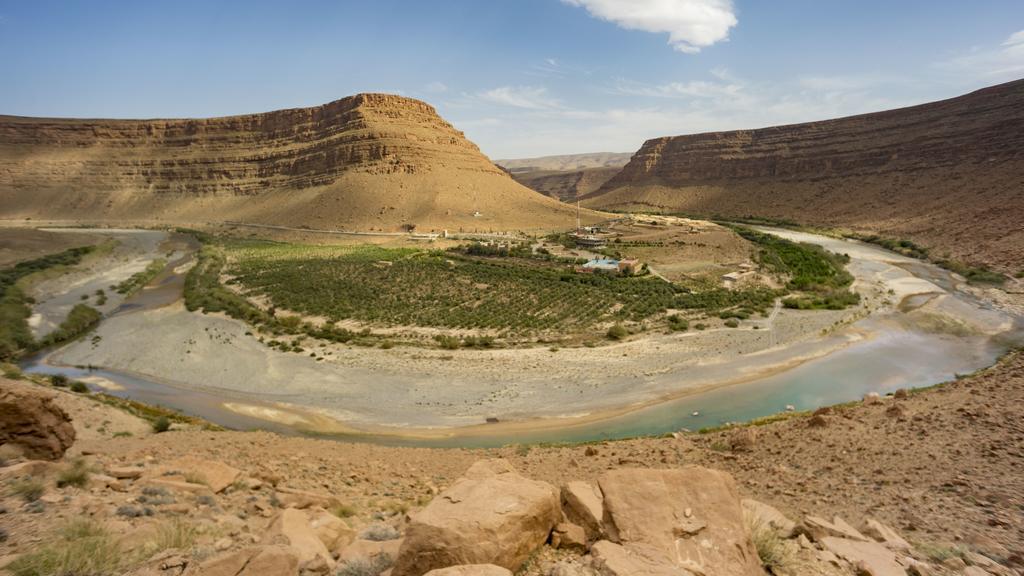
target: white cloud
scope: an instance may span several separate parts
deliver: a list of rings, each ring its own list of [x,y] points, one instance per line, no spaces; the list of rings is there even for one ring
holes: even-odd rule
[[[679,51],[691,54],[728,38],[729,30],[737,24],[736,14],[731,0],[561,0],[567,4],[584,8],[594,17],[615,23],[625,29],[669,34],[669,44]]]
[[[475,94],[476,99],[493,104],[531,110],[537,110],[552,109],[560,107],[560,102],[556,99],[549,97],[545,87],[515,86],[503,86]]]
[[[994,83],[1019,79],[1024,72],[1024,29],[1011,35],[997,47],[976,47],[935,64],[935,69],[952,74],[961,79],[974,82]]]
[[[448,86],[443,83],[439,81],[430,82],[430,83],[423,87],[423,91],[433,94],[437,94],[444,93],[448,91]]]
[[[1003,44],[1003,46],[1015,46],[1020,44],[1024,44],[1024,29],[1011,35]]]

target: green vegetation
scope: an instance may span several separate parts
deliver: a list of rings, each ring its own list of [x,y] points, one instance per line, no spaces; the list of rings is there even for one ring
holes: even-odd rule
[[[69,249],[59,253],[19,263],[0,271],[0,359],[9,360],[16,359],[23,351],[38,348],[27,322],[31,312],[30,306],[33,302],[20,284],[22,280],[31,275],[59,267],[77,265],[87,255],[95,250],[94,245]]]
[[[118,293],[124,295],[129,295],[140,289],[154,279],[166,266],[166,260],[158,259],[151,262],[144,270],[134,274],[134,275],[118,284],[114,289]]]
[[[559,265],[537,260],[473,257],[455,253],[372,247],[320,247],[248,242],[202,249],[200,261],[186,280],[186,304],[191,310],[220,311],[276,332],[299,333],[344,343],[360,335],[332,326],[332,322],[351,319],[365,322],[467,329],[511,330],[520,333],[551,329],[580,330],[606,320],[637,321],[659,313],[671,306],[686,290],[655,278],[621,278],[576,274]],[[321,327],[303,326],[297,318],[289,322],[253,305],[216,281],[224,269],[236,276],[231,282],[250,292],[268,296],[275,306],[311,316],[323,316],[332,321]],[[467,346],[489,347],[494,340],[476,340],[466,339]]]
[[[42,348],[66,342],[78,337],[92,329],[102,319],[102,315],[95,309],[85,304],[76,304],[69,313],[67,317],[58,328],[46,336],[43,340],[38,343],[38,347]]]
[[[955,260],[948,259],[936,260],[936,264],[946,269],[963,276],[970,284],[993,285],[1003,285],[1006,281],[1006,276],[1000,273],[990,270],[983,266],[971,266]]]
[[[787,288],[803,294],[785,299],[782,304],[790,308],[840,310],[860,302],[860,296],[848,289],[855,278],[844,268],[849,261],[849,256],[829,252],[816,245],[795,242],[739,226],[731,226],[739,235],[759,246],[758,260],[766,270],[787,278]]]
[[[62,488],[68,486],[74,486],[80,488],[84,488],[88,483],[90,475],[90,470],[85,460],[81,458],[76,458],[70,466],[60,471],[57,477],[57,487]]]
[[[852,233],[850,234],[844,234],[844,237],[858,240],[864,242],[874,244],[885,248],[891,251],[910,257],[921,259],[927,259],[928,255],[928,251],[925,247],[920,246],[909,240],[888,238],[875,234],[860,234]]]
[[[607,338],[614,340],[622,340],[629,336],[629,331],[621,324],[615,324],[608,329],[607,334]]]
[[[55,374],[50,377],[50,382],[52,386],[57,387],[67,387],[69,384],[69,380],[67,376],[63,374]]]
[[[71,383],[70,388],[71,391],[77,393],[85,393],[89,392],[88,386],[83,382],[79,381],[75,381]]]
[[[64,575],[87,576],[106,576],[120,572],[124,559],[124,552],[116,540],[100,523],[85,518],[74,520],[62,529],[54,541],[17,558],[7,568],[15,576],[47,576]]]
[[[773,527],[766,523],[759,523],[750,527],[752,539],[759,558],[763,566],[773,574],[786,572],[788,567],[793,563],[795,559],[792,551],[787,548],[785,541]]]
[[[171,423],[166,416],[159,416],[150,423],[155,433],[162,433],[167,431],[170,429]]]
[[[689,322],[684,318],[678,315],[673,314],[667,318],[669,327],[672,331],[687,331],[689,328]]]
[[[9,491],[11,496],[20,498],[27,502],[36,502],[45,492],[45,486],[41,480],[30,477],[14,481],[9,487]]]

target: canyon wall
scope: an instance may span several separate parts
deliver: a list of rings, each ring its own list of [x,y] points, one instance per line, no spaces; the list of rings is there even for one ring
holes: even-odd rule
[[[0,117],[0,217],[8,219],[159,220],[182,222],[235,220],[301,226],[394,230],[405,224],[474,229],[501,229],[569,226],[575,220],[572,211],[516,183],[425,102],[392,95],[362,94],[320,106],[220,118],[173,120],[91,120]]]
[[[806,224],[875,232],[913,240],[931,248],[934,255],[991,265],[1012,273],[1024,269],[1024,81],[1016,81],[941,102],[833,120],[760,129],[650,139],[618,174],[585,199],[585,205],[605,209],[680,212],[710,216],[784,219]]]

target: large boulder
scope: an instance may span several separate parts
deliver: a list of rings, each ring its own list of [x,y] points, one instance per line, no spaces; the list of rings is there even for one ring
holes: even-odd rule
[[[599,485],[604,497],[604,528],[611,540],[633,551],[643,548],[656,551],[670,560],[672,566],[707,576],[764,576],[744,518],[734,480],[728,473],[697,467],[687,467],[682,469],[664,470],[626,469],[610,471],[599,478]],[[644,556],[650,558],[652,554],[644,552]]]
[[[561,499],[563,510],[567,519],[571,522],[583,527],[589,540],[598,540],[602,533],[601,523],[603,518],[603,497],[598,489],[590,483],[581,481],[571,481],[561,487]]]
[[[76,434],[69,415],[54,402],[54,394],[34,386],[5,379],[0,379],[0,447],[9,446],[17,453],[31,459],[48,460],[59,460],[74,442]]]
[[[185,456],[153,469],[145,476],[177,480],[181,479],[193,484],[199,483],[215,493],[220,493],[235,482],[241,476],[241,471],[222,462],[210,460],[189,456]]]
[[[866,576],[905,576],[906,572],[902,566],[898,563],[896,555],[882,544],[845,538],[826,536],[821,539],[821,543],[825,549],[850,563],[854,568],[857,574],[862,574]]]
[[[435,569],[461,565],[492,564],[514,571],[519,568],[532,552],[544,544],[561,515],[557,490],[548,483],[528,479],[519,475],[506,460],[487,460],[475,464],[457,481],[412,518],[391,576],[419,576]]]
[[[629,548],[602,539],[591,547],[592,565],[601,576],[697,576],[692,572],[680,567],[674,566],[671,559],[665,556],[661,552],[642,545],[636,545]]]

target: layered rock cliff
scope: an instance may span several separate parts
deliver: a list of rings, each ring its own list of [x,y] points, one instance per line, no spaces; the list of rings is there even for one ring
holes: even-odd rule
[[[361,94],[321,106],[220,118],[185,120],[73,120],[0,116],[0,218],[155,219],[176,221],[237,220],[316,227],[345,226],[357,228],[394,229],[404,224],[490,229],[567,226],[575,219],[569,210],[515,183],[426,103],[393,95]]]
[[[730,217],[754,216],[792,220],[803,223],[874,231],[921,242],[940,255],[993,265],[1016,273],[1024,264],[1024,81],[1015,81],[948,100],[906,108],[827,121],[751,130],[659,138],[647,142],[622,171],[584,201],[588,206],[624,210],[674,211]]]
[[[620,171],[620,167],[588,168],[570,171],[546,171],[512,172],[513,179],[527,187],[547,196],[566,202],[575,202],[577,198],[585,196],[597,190]]]

